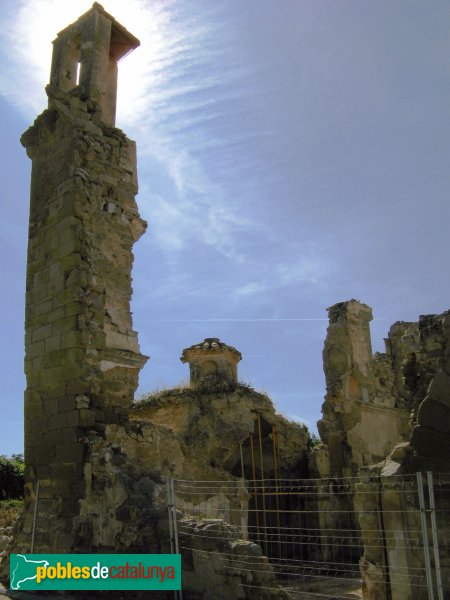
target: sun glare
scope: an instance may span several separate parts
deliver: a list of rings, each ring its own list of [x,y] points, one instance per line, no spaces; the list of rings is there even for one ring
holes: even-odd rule
[[[141,46],[119,63],[118,110],[117,118],[119,127],[142,117],[141,111],[149,104],[149,91],[158,79],[162,64],[166,63],[175,36],[169,35],[171,2],[145,2],[141,0],[108,0],[102,3],[105,9],[142,42]],[[26,84],[27,93],[21,97],[26,99],[27,105],[26,110],[32,114],[41,111],[45,101],[44,88],[49,80],[49,67],[51,63],[52,43],[58,32],[74,21],[92,6],[92,0],[80,0],[73,2],[61,2],[61,0],[27,0],[22,5],[12,25],[10,37],[16,52],[15,57],[11,56],[12,60],[20,61],[19,70],[26,70],[27,78]]]

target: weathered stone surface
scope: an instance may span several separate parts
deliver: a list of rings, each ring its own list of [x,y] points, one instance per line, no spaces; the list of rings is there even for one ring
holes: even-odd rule
[[[429,469],[433,467],[439,471],[445,471],[445,461],[447,461],[447,469],[450,456],[450,437],[449,432],[442,432],[436,427],[431,428],[423,425],[414,426],[411,436],[411,446],[415,451],[415,457],[417,460],[417,465],[421,465],[424,463],[419,459],[428,458]],[[415,462],[412,457],[408,466],[408,470],[412,469]],[[437,465],[442,465],[441,468],[437,468]],[[434,465],[432,460],[429,459],[434,459]]]
[[[443,405],[445,407],[450,408],[450,376],[444,371],[439,371],[434,377],[431,382],[428,391],[428,398]]]
[[[68,551],[91,543],[78,537],[72,525],[80,509],[79,502],[87,495],[82,473],[90,459],[89,430],[101,433],[105,422],[117,422],[126,415],[136,389],[138,372],[147,359],[140,352],[130,313],[132,246],[146,226],[140,218],[134,198],[137,191],[135,144],[114,126],[116,93],[114,73],[120,53],[140,43],[98,5],[94,7],[60,34],[55,42],[50,85],[47,89],[49,106],[21,138],[32,161],[32,172],[26,294],[26,342],[25,447],[26,473],[25,522],[34,505],[32,491],[40,480],[39,524],[36,534],[35,551]],[[29,534],[24,531],[17,538],[17,549],[29,548]],[[104,372],[100,363],[106,359],[114,363],[115,369]],[[82,64],[79,86],[75,76],[78,61]],[[121,51],[116,44],[118,31],[121,37]],[[61,502],[63,498],[74,499],[72,503]],[[52,522],[51,530],[43,524]],[[105,208],[113,203],[114,211]]]
[[[323,354],[327,388],[327,394],[322,409],[323,417],[318,423],[319,433],[328,450],[330,463],[329,471],[332,476],[355,476],[360,468],[381,461],[396,444],[406,438],[409,432],[409,412],[404,401],[395,389],[396,376],[392,369],[392,357],[386,354],[372,354],[369,324],[373,314],[369,307],[355,300],[333,305],[329,310],[330,321]],[[312,460],[313,474],[315,461],[314,455],[322,450],[314,449]],[[318,475],[325,470],[323,464],[314,474]]]
[[[327,394],[323,408],[323,418],[318,424],[321,437],[327,446],[315,448],[311,458],[311,471],[320,477],[328,471],[324,462],[328,452],[330,474],[335,475],[357,474],[366,468],[374,475],[356,492],[355,503],[366,551],[360,563],[363,581],[363,598],[370,600],[415,600],[426,597],[426,591],[414,584],[414,573],[423,568],[423,552],[405,541],[415,531],[421,531],[414,478],[410,493],[396,489],[396,476],[421,471],[447,472],[450,455],[450,382],[448,367],[450,340],[449,314],[420,316],[418,323],[398,322],[391,327],[386,343],[386,354],[377,354],[371,359],[368,324],[371,310],[355,301],[337,304],[330,309],[330,324],[324,351],[325,372],[327,379]],[[384,530],[396,533],[385,539],[385,552],[380,544],[374,546],[374,539],[383,540]],[[384,524],[380,524],[376,514],[383,514]]]
[[[226,598],[263,600],[288,599],[288,596],[279,589],[272,569],[266,557],[262,556],[260,547],[252,542],[240,539],[229,525],[220,519],[203,520],[186,517],[180,523],[181,534],[180,536],[181,544],[188,547],[185,556],[185,564],[190,565],[183,576],[183,585],[189,598],[207,598],[211,600],[222,600]],[[217,540],[221,540],[219,549]],[[252,568],[247,568],[250,561]]]
[[[391,327],[386,343],[386,354],[376,354],[371,357],[368,323],[371,317],[370,308],[352,300],[330,308],[330,324],[324,350],[324,365],[327,383],[327,394],[323,408],[323,417],[318,424],[319,432],[328,449],[330,460],[330,473],[334,475],[356,474],[359,468],[382,461],[392,450],[396,444],[410,439],[414,453],[408,456],[406,470],[412,469],[413,455],[422,465],[424,456],[440,462],[450,444],[450,430],[450,376],[446,370],[449,342],[449,314],[420,316],[418,323],[398,322]],[[312,467],[314,472],[314,456],[313,452]],[[347,359],[341,356],[347,351]]]
[[[419,407],[417,421],[419,426],[428,427],[444,433],[450,433],[450,408],[443,405],[439,402],[435,401],[430,398],[426,398]]]
[[[152,435],[172,435],[172,453],[164,449],[160,454],[170,456],[172,476],[195,480],[240,477],[242,473],[241,456],[241,445],[244,471],[248,479],[252,479],[252,465],[249,444],[250,433],[254,438],[255,450],[256,476],[260,479],[258,415],[260,420],[264,475],[269,478],[275,474],[273,437],[275,429],[281,457],[279,475],[292,477],[305,475],[309,434],[305,426],[291,422],[277,414],[270,399],[246,386],[237,385],[228,391],[199,391],[196,387],[192,388],[167,390],[136,403],[130,414],[130,418],[140,424],[144,433],[146,427],[152,429]],[[153,456],[147,459],[154,465],[159,453],[153,450]],[[158,443],[157,448],[165,448]]]
[[[362,592],[364,600],[384,600],[386,597],[386,585],[384,581],[384,576],[382,568],[372,563],[364,556],[360,561],[360,567],[362,579]]]
[[[180,360],[184,363],[188,362],[190,369],[190,383],[192,387],[205,390],[231,389],[238,383],[237,370],[237,364],[242,358],[240,352],[233,347],[223,343],[219,338],[206,338],[204,341],[183,350]]]

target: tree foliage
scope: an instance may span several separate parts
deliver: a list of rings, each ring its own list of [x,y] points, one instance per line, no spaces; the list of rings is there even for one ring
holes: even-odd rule
[[[20,454],[15,454],[9,457],[0,454],[0,499],[16,499],[23,498],[24,490],[24,467],[23,456]]]

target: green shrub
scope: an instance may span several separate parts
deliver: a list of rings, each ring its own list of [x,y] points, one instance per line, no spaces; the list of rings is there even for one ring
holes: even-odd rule
[[[0,500],[0,528],[8,527],[14,525],[22,509],[23,500],[14,499],[10,500]]]
[[[7,457],[0,454],[0,500],[7,499],[16,499],[23,498],[24,489],[24,465],[22,455],[16,455],[18,454]]]
[[[321,444],[322,442],[319,436],[314,433],[310,433],[310,435],[308,439],[307,446],[310,450],[311,449]]]

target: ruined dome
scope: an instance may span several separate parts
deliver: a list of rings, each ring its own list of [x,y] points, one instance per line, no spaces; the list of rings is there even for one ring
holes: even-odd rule
[[[228,385],[237,384],[237,364],[242,358],[241,354],[237,349],[222,342],[217,338],[206,338],[202,341],[183,350],[180,360],[184,363],[189,363],[190,371],[190,385],[196,387],[201,386],[212,387],[223,384]]]

